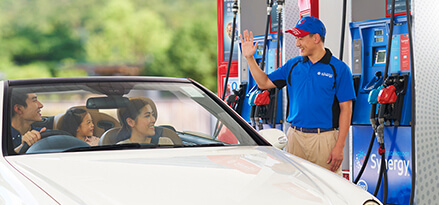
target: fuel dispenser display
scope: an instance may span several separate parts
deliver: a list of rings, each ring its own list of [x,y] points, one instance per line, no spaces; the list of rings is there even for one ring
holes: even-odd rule
[[[356,86],[357,98],[354,107],[352,122],[352,177],[357,179],[356,183],[371,193],[375,194],[380,200],[385,201],[389,204],[408,204],[410,199],[412,166],[411,157],[411,121],[410,64],[410,49],[408,39],[407,18],[403,16],[394,17],[393,27],[390,26],[392,20],[388,18],[356,22],[352,22],[350,26],[352,39],[352,54],[353,58],[352,69]],[[376,136],[380,146],[374,146],[369,140],[372,133],[372,138]],[[390,57],[386,57],[388,50],[388,38],[391,38]],[[384,176],[386,182],[381,181],[382,177],[380,169],[388,170]],[[373,146],[369,154],[368,145]],[[390,69],[384,69],[388,62]],[[394,29],[389,33],[389,27]]]
[[[371,107],[368,102],[369,92],[375,88],[382,84],[383,80],[381,76],[383,76],[385,61],[388,24],[390,23],[389,19],[380,19],[361,22],[357,22],[351,23],[351,30],[353,41],[353,64],[352,68],[354,77],[358,79],[358,94],[352,120],[352,124],[356,125],[361,124],[365,125],[370,124],[369,117],[369,111]],[[397,82],[405,88],[400,90],[401,94],[405,95],[407,91],[407,87],[409,82],[410,69],[409,48],[407,37],[407,31],[405,23],[405,17],[399,17],[395,18],[396,24],[394,33],[392,37],[392,43],[390,69],[391,74],[388,82]],[[401,120],[397,120],[397,124],[404,125],[409,125],[410,121],[410,100],[405,100],[406,102],[400,112],[405,114],[401,116]],[[405,97],[401,96],[401,100],[409,98],[409,94]]]

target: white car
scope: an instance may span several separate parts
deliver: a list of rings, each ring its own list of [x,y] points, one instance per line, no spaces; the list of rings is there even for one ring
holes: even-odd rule
[[[199,84],[189,79],[148,77],[86,77],[82,78],[64,78],[17,80],[5,81],[1,84],[2,128],[2,156],[0,166],[0,204],[191,204],[242,204],[361,205],[372,205],[381,204],[377,198],[342,177],[274,147],[218,97]],[[88,125],[93,136],[80,137],[82,122],[68,121],[68,115],[77,115],[79,110],[84,110],[92,117],[92,124]],[[136,110],[133,99],[146,99],[150,99],[149,106],[142,107],[138,116],[131,118],[123,114],[128,110]],[[42,136],[30,146],[25,141],[27,130],[21,132],[26,122],[33,125],[30,129]],[[17,99],[23,100],[23,93],[29,105],[16,104]],[[145,118],[150,120],[148,126],[138,126]],[[140,142],[137,133],[143,133],[144,137]],[[68,129],[77,132],[72,134]],[[24,124],[17,125],[20,120]]]

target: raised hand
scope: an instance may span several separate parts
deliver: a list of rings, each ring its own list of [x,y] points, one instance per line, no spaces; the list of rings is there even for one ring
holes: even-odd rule
[[[253,57],[254,53],[255,53],[257,48],[258,43],[257,41],[254,45],[253,42],[253,34],[250,30],[250,34],[247,29],[243,33],[243,35],[240,35],[241,45],[242,55],[246,58],[248,58]]]

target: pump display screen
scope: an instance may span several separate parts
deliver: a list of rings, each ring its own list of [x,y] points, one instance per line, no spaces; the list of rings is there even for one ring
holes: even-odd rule
[[[375,37],[375,43],[383,42],[384,40],[383,36],[378,36],[380,37]]]
[[[378,50],[376,53],[375,60],[375,64],[380,64],[385,63],[386,59],[386,50]]]
[[[377,35],[383,35],[383,30],[381,29],[377,30],[375,30],[374,34]]]

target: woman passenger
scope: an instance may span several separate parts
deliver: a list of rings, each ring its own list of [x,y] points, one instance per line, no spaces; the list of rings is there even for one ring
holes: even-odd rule
[[[99,137],[93,136],[94,126],[91,115],[85,109],[77,108],[72,108],[67,110],[66,114],[65,114],[61,123],[61,129],[68,132],[74,136],[86,142],[92,146],[97,146],[99,141]]]
[[[159,140],[159,136],[156,136],[155,125],[157,117],[156,107],[154,103],[151,99],[144,97],[134,97],[130,98],[127,106],[119,109],[118,111],[119,117],[120,122],[122,126],[117,138],[120,140],[117,144],[132,143],[147,143],[158,144]]]

